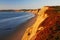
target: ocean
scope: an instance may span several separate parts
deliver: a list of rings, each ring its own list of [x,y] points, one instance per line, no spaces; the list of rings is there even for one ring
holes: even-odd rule
[[[16,27],[21,24],[25,22],[35,16],[34,14],[26,12],[0,12],[0,37],[1,37],[5,35],[5,36],[10,34],[11,33],[15,30],[16,30]]]

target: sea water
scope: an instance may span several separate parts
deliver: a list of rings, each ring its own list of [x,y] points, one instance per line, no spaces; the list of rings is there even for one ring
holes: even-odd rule
[[[35,16],[34,14],[25,12],[0,12],[0,36],[8,34],[17,29],[16,28],[16,27],[21,24]]]

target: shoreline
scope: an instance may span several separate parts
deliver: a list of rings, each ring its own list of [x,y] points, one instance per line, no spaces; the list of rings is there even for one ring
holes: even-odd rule
[[[37,17],[36,16],[32,18],[21,24],[17,26],[16,30],[14,31],[13,32],[10,36],[5,37],[4,39],[2,38],[1,40],[21,40],[21,39],[25,32],[27,28],[35,23]]]

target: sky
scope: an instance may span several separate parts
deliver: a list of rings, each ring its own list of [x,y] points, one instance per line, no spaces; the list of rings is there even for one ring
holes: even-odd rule
[[[46,6],[49,5],[47,6],[56,5],[60,5],[60,0],[0,0],[0,10],[5,9],[32,9],[41,8],[42,6]]]

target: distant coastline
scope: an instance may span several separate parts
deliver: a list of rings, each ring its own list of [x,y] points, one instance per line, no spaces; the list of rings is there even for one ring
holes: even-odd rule
[[[22,12],[29,11],[35,11],[39,9],[21,9],[19,10],[0,10],[0,12],[21,12],[24,11]]]

